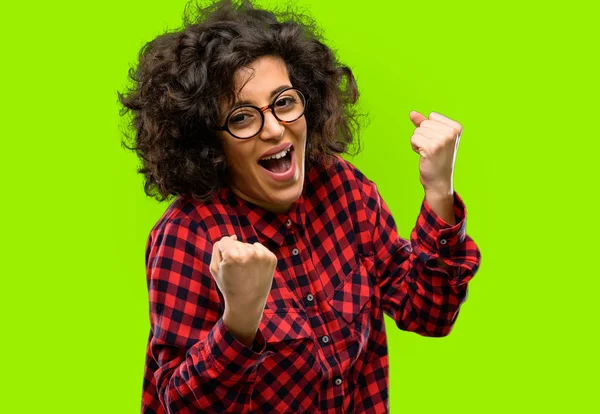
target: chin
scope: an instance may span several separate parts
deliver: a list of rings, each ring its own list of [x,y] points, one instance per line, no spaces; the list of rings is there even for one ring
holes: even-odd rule
[[[295,202],[300,196],[302,192],[302,187],[301,183],[297,183],[292,187],[286,189],[278,190],[276,194],[272,194],[275,196],[271,197],[269,201],[273,204],[282,206],[286,206],[291,204]]]
[[[287,212],[293,203],[301,196],[302,190],[302,185],[296,183],[295,185],[289,188],[276,190],[272,193],[268,193],[265,197],[261,197],[262,201],[268,205],[267,209],[280,213]]]

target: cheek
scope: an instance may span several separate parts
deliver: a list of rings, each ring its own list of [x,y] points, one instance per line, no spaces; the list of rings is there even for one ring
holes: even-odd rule
[[[224,143],[224,151],[229,163],[232,168],[238,171],[242,171],[246,169],[248,162],[252,159],[252,155],[249,146],[246,148],[238,143]]]
[[[301,122],[299,122],[293,125],[293,130],[294,134],[301,142],[305,142],[306,141],[307,131],[307,126],[306,122],[303,117]]]

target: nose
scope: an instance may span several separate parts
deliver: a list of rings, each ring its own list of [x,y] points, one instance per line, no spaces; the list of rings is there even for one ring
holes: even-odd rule
[[[265,140],[274,139],[280,139],[283,135],[285,126],[278,121],[275,117],[271,110],[267,110],[263,112],[264,118],[264,124],[262,129],[259,135],[261,139]]]

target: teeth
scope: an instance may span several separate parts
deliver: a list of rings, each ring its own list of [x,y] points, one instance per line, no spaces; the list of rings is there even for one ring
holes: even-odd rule
[[[278,159],[283,158],[290,150],[291,152],[291,146],[286,149],[285,149],[278,153],[268,157],[262,158],[261,159],[261,160]]]

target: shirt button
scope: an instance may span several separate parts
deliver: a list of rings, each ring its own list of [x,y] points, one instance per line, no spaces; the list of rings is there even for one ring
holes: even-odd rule
[[[288,229],[291,225],[291,220],[289,219],[287,219],[285,224],[287,228],[288,226]]]
[[[293,256],[294,255],[298,255],[299,254],[299,250],[296,248],[295,247],[292,251]]]
[[[308,301],[312,302],[314,300],[314,296],[312,294],[308,294],[306,298]]]
[[[337,378],[336,380],[335,378],[335,384],[339,386],[340,385],[342,384],[342,380],[341,378]]]
[[[440,244],[445,245],[447,242],[447,240],[445,239],[441,239],[440,242]]]
[[[327,336],[323,336],[322,339],[321,339],[323,343],[328,343],[329,341],[329,337]]]

